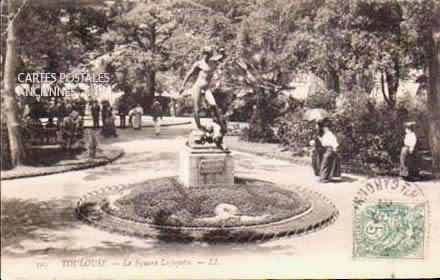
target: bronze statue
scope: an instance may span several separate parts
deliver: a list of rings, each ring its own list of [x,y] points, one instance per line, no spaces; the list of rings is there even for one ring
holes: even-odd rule
[[[203,100],[209,105],[209,109],[213,111],[215,118],[215,120],[222,128],[225,132],[227,129],[224,121],[221,116],[211,89],[211,82],[218,65],[222,62],[225,57],[225,54],[223,49],[218,50],[218,55],[214,57],[212,48],[208,47],[205,47],[202,52],[202,58],[196,62],[194,64],[185,77],[180,90],[180,94],[182,94],[185,88],[185,86],[189,78],[195,74],[199,75],[198,76],[196,81],[193,85],[187,92],[192,98],[194,102],[194,117],[197,128],[202,131],[206,131],[208,129],[201,125],[199,113],[202,100]]]

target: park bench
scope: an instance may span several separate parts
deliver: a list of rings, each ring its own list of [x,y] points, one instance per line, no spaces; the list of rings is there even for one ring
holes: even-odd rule
[[[31,129],[30,135],[30,139],[24,142],[30,145],[34,146],[47,145],[52,145],[63,144],[66,142],[76,142],[72,140],[78,138],[80,134],[68,131],[63,131],[63,128],[38,126]],[[71,138],[73,139],[66,139]]]
[[[31,130],[31,136],[29,140],[27,142],[33,146],[38,145],[53,145],[58,144],[57,135],[58,137],[58,129],[55,127],[45,128],[47,127],[37,127]]]
[[[58,129],[55,127],[48,128],[42,127],[38,127],[31,130],[31,136],[29,140],[24,142],[26,142],[32,146],[41,145],[52,145],[59,144],[57,139],[58,133]]]
[[[57,140],[58,130],[56,127],[53,127],[49,128],[44,128],[41,133],[42,139],[42,143],[51,144],[57,144]]]

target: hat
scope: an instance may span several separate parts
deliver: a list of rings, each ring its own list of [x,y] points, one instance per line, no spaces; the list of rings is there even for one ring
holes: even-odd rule
[[[414,128],[416,124],[416,122],[405,122],[404,125],[405,128],[414,129]]]
[[[202,51],[202,54],[207,54],[212,55],[213,51],[211,47],[207,46],[205,46]]]
[[[327,126],[325,127],[329,127],[331,124],[331,120],[329,118],[325,118],[321,120],[319,120],[317,121],[318,125],[322,127]]]

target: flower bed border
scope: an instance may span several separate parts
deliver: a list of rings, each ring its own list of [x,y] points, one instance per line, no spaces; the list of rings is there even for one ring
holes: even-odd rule
[[[11,180],[18,179],[50,175],[68,172],[73,171],[77,171],[102,166],[113,162],[120,158],[124,155],[124,151],[122,148],[114,147],[107,147],[103,149],[107,152],[111,151],[110,156],[91,160],[90,161],[78,163],[77,165],[59,166],[55,166],[33,167],[33,169],[22,173],[8,175],[3,173],[4,171],[1,172],[1,181]]]

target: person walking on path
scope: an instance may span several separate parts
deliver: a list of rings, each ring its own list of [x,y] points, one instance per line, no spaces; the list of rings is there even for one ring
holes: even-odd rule
[[[116,132],[115,117],[113,113],[113,109],[112,106],[109,106],[108,112],[106,117],[108,118],[106,120],[109,127],[109,131],[111,136],[115,137],[119,137],[118,136]]]
[[[314,172],[315,176],[320,176],[321,163],[325,150],[319,138],[323,136],[324,134],[323,128],[321,122],[317,122],[316,125],[316,134],[313,140],[310,141],[310,145],[312,146],[312,165]]]
[[[329,182],[333,178],[340,178],[341,174],[340,162],[337,154],[337,150],[339,145],[336,137],[330,129],[330,121],[327,119],[322,122],[322,129],[323,133],[322,136],[317,136],[322,145],[324,152],[322,156],[322,160],[320,166],[320,182],[325,183]]]
[[[414,180],[418,175],[415,156],[415,152],[414,152],[417,142],[417,137],[414,131],[415,122],[409,122],[404,124],[405,130],[404,144],[401,150],[400,159],[400,175],[403,179],[408,180]]]
[[[161,103],[156,99],[153,103],[151,107],[152,116],[153,118],[155,135],[160,135],[160,120],[162,119],[163,115],[163,111]]]
[[[93,121],[93,128],[95,129],[99,129],[99,117],[101,109],[101,108],[97,100],[94,100],[91,106],[91,113]]]
[[[108,106],[109,108],[110,106],[110,105],[109,101],[105,100],[102,100],[101,103],[101,116],[103,127],[106,121],[107,113]]]
[[[104,119],[103,128],[101,132],[104,137],[108,137],[112,136],[114,137],[118,137],[115,126],[115,119],[113,115],[113,111],[112,108],[109,103],[107,103],[103,106],[102,113]]]
[[[133,128],[133,119],[134,115],[135,107],[132,107],[132,108],[128,110],[128,126],[132,128]]]
[[[118,114],[120,118],[120,128],[126,128],[126,117],[128,113],[128,108],[126,103],[125,100],[121,100],[118,106]]]
[[[140,105],[139,102],[135,108],[131,110],[130,115],[130,117],[133,129],[138,130],[140,130],[142,126],[142,117],[144,113],[144,110]]]

